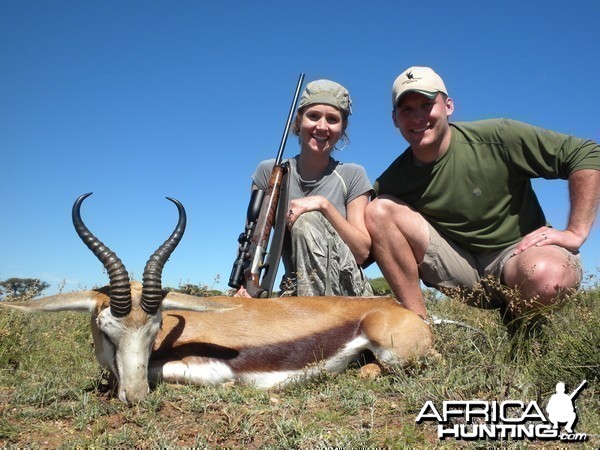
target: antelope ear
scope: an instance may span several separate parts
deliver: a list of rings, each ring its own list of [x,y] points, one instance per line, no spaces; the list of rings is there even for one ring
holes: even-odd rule
[[[212,297],[210,301],[205,297],[201,297],[175,292],[169,292],[164,298],[161,305],[162,310],[185,310],[201,312],[206,311],[214,311],[235,309],[241,307],[242,305],[239,301],[230,297]]]
[[[19,302],[0,302],[0,307],[8,307],[30,312],[47,312],[72,311],[93,312],[96,307],[99,293],[95,291],[83,291],[81,292],[67,293],[50,296],[34,300]]]

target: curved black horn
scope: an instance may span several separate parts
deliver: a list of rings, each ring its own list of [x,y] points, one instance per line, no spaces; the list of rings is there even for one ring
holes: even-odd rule
[[[88,193],[80,196],[75,202],[72,209],[72,219],[76,232],[89,249],[93,252],[107,270],[110,281],[110,305],[111,313],[115,316],[125,316],[131,311],[131,293],[128,273],[123,263],[114,253],[92,234],[82,221],[80,214],[80,208],[83,201],[93,193]]]
[[[177,206],[179,214],[179,218],[178,223],[175,229],[168,239],[155,251],[146,264],[143,274],[142,281],[143,286],[142,288],[141,307],[147,314],[155,314],[160,306],[163,298],[161,281],[163,268],[166,262],[181,240],[185,231],[186,223],[186,213],[184,207],[178,200],[169,197],[165,197]]]

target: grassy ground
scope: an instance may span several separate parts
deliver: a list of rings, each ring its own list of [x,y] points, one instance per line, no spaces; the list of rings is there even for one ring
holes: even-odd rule
[[[575,448],[599,448],[600,441],[600,290],[594,288],[580,293],[563,308],[533,328],[504,326],[497,311],[484,311],[465,306],[458,300],[429,301],[428,308],[435,315],[465,323],[481,331],[449,324],[435,325],[436,347],[442,357],[429,359],[404,371],[387,374],[372,380],[359,380],[356,366],[337,376],[324,374],[306,386],[295,386],[280,392],[260,391],[248,386],[218,387],[195,387],[160,384],[140,405],[128,407],[112,396],[94,357],[87,316],[74,313],[35,315],[0,309],[0,448],[95,447],[315,448],[332,447],[359,448],[457,448],[557,448],[561,442],[525,441],[438,441],[436,425],[429,423],[416,424],[415,419],[425,402],[431,400],[438,404],[445,400],[535,400],[543,408],[559,380],[565,382],[569,391],[586,378],[589,383],[576,400],[579,419],[575,430],[590,436],[585,444],[568,445]]]

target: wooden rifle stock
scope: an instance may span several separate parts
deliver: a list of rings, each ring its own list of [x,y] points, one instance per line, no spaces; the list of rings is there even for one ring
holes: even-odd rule
[[[256,298],[266,298],[270,296],[273,288],[274,279],[281,254],[281,245],[285,223],[285,218],[277,208],[280,203],[282,189],[286,189],[285,199],[287,196],[287,189],[284,185],[287,172],[287,164],[282,162],[283,152],[304,78],[301,72],[297,85],[278,152],[266,192],[254,190],[248,208],[245,232],[241,234],[238,239],[239,244],[238,257],[234,262],[228,286],[239,289],[243,285],[249,295]],[[279,242],[273,244],[267,252],[272,229],[277,222],[277,228],[275,236]],[[268,253],[268,260],[264,259]]]
[[[274,225],[283,179],[287,169],[281,165],[275,165],[271,174],[269,185],[264,197],[261,209],[252,240],[250,248],[250,253],[252,256],[251,262],[245,272],[244,277],[246,281],[246,290],[253,297],[268,297],[272,288],[266,289],[261,284],[261,272],[264,270],[276,270],[276,267],[271,267],[264,265],[272,229]]]

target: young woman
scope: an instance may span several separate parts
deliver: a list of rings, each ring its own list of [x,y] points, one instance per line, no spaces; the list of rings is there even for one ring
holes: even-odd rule
[[[340,141],[346,144],[348,140],[346,130],[351,109],[351,101],[348,91],[341,85],[329,80],[316,80],[307,85],[301,96],[292,131],[299,137],[300,153],[288,160],[289,196],[286,233],[282,255],[285,271],[280,288],[280,296],[314,296],[323,295],[368,296],[374,294],[360,266],[369,256],[371,241],[364,220],[364,214],[372,188],[371,184],[363,167],[352,163],[341,163],[330,156]],[[267,189],[271,172],[275,161],[271,159],[261,162],[253,175],[253,189]],[[242,287],[237,295],[248,295]]]

